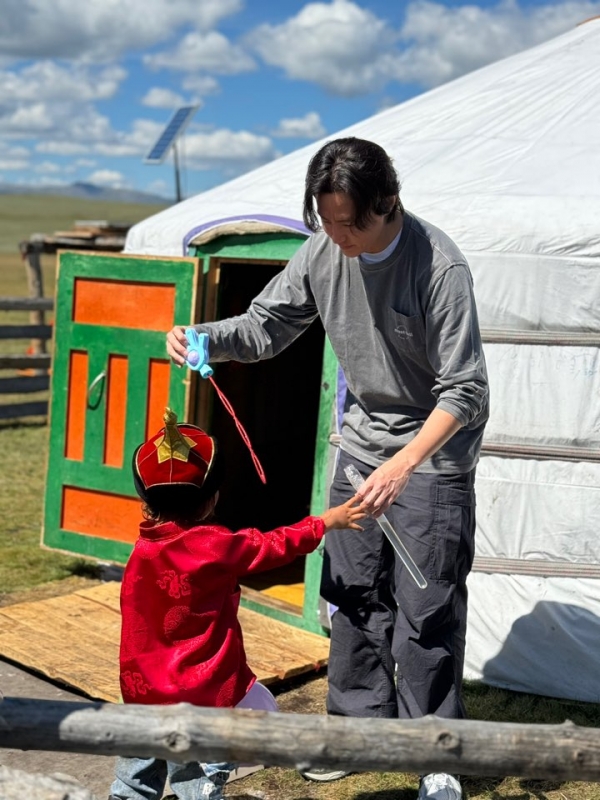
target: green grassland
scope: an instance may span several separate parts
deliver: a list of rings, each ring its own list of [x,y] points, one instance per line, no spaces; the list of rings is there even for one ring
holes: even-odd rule
[[[34,234],[40,233],[50,235],[59,230],[70,230],[76,220],[102,220],[113,223],[127,224],[131,225],[159,211],[167,205],[131,204],[79,199],[70,197],[37,195],[0,195],[0,253],[18,253],[19,242],[28,239]]]
[[[3,454],[0,472],[0,605],[11,601],[15,594],[27,591],[43,592],[46,583],[58,581],[68,586],[80,579],[93,577],[97,571],[95,562],[41,549],[40,544],[48,439],[48,429],[44,418],[26,418],[19,420],[0,420],[0,447]],[[19,297],[28,295],[27,273],[17,245],[35,233],[53,234],[56,230],[70,230],[76,220],[105,220],[109,222],[133,224],[159,211],[163,206],[113,203],[38,195],[0,195],[0,297]],[[55,255],[45,255],[41,258],[45,296],[54,295],[56,260]],[[25,311],[1,311],[0,324],[28,323],[30,315]],[[0,353],[24,353],[29,343],[25,340],[0,340]],[[0,398],[2,403],[47,399],[48,393],[41,392],[22,396],[5,395]],[[45,321],[52,321],[54,315],[49,311]],[[8,377],[12,374],[2,370],[1,377]],[[48,591],[63,591],[53,586]]]

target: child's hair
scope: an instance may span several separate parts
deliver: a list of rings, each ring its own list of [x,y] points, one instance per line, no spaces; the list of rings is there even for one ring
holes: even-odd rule
[[[168,408],[164,417],[165,427],[135,450],[132,465],[134,482],[136,490],[143,502],[143,513],[146,518],[158,521],[172,520],[186,523],[197,522],[209,516],[216,502],[215,497],[222,478],[221,460],[218,456],[216,440],[197,426],[177,423],[176,415]]]
[[[147,493],[147,499],[141,508],[144,518],[158,522],[172,521],[184,525],[188,525],[211,519],[213,515],[214,507],[216,503],[216,491],[212,496],[208,497],[201,495],[191,485],[179,484],[177,485],[156,487]]]

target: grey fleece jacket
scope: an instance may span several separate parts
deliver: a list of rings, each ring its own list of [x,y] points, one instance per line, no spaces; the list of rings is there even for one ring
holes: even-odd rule
[[[448,236],[426,222],[406,212],[399,244],[388,258],[376,264],[366,264],[359,258],[347,258],[325,233],[315,233],[300,248],[287,265],[253,301],[245,314],[221,321],[195,326],[210,337],[210,362],[233,360],[251,362],[278,355],[319,315],[345,376],[353,401],[343,418],[341,447],[348,453],[375,467],[391,457],[417,434],[422,424],[436,406],[452,414],[463,426],[444,446],[418,469],[423,472],[460,473],[471,470],[477,462],[485,423],[488,416],[488,382],[469,268],[464,256]]]

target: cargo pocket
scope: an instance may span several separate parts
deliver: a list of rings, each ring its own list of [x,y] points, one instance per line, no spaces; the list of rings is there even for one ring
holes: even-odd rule
[[[434,579],[452,582],[457,582],[460,571],[464,571],[465,563],[468,571],[472,562],[474,546],[474,494],[471,485],[456,482],[440,482],[436,489],[433,547],[431,557],[431,573]]]

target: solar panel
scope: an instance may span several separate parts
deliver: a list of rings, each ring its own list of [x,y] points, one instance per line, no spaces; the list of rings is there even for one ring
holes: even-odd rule
[[[159,164],[164,160],[170,148],[179,136],[180,136],[194,114],[198,110],[199,105],[185,106],[177,109],[169,122],[145,159],[145,163],[152,163]]]

